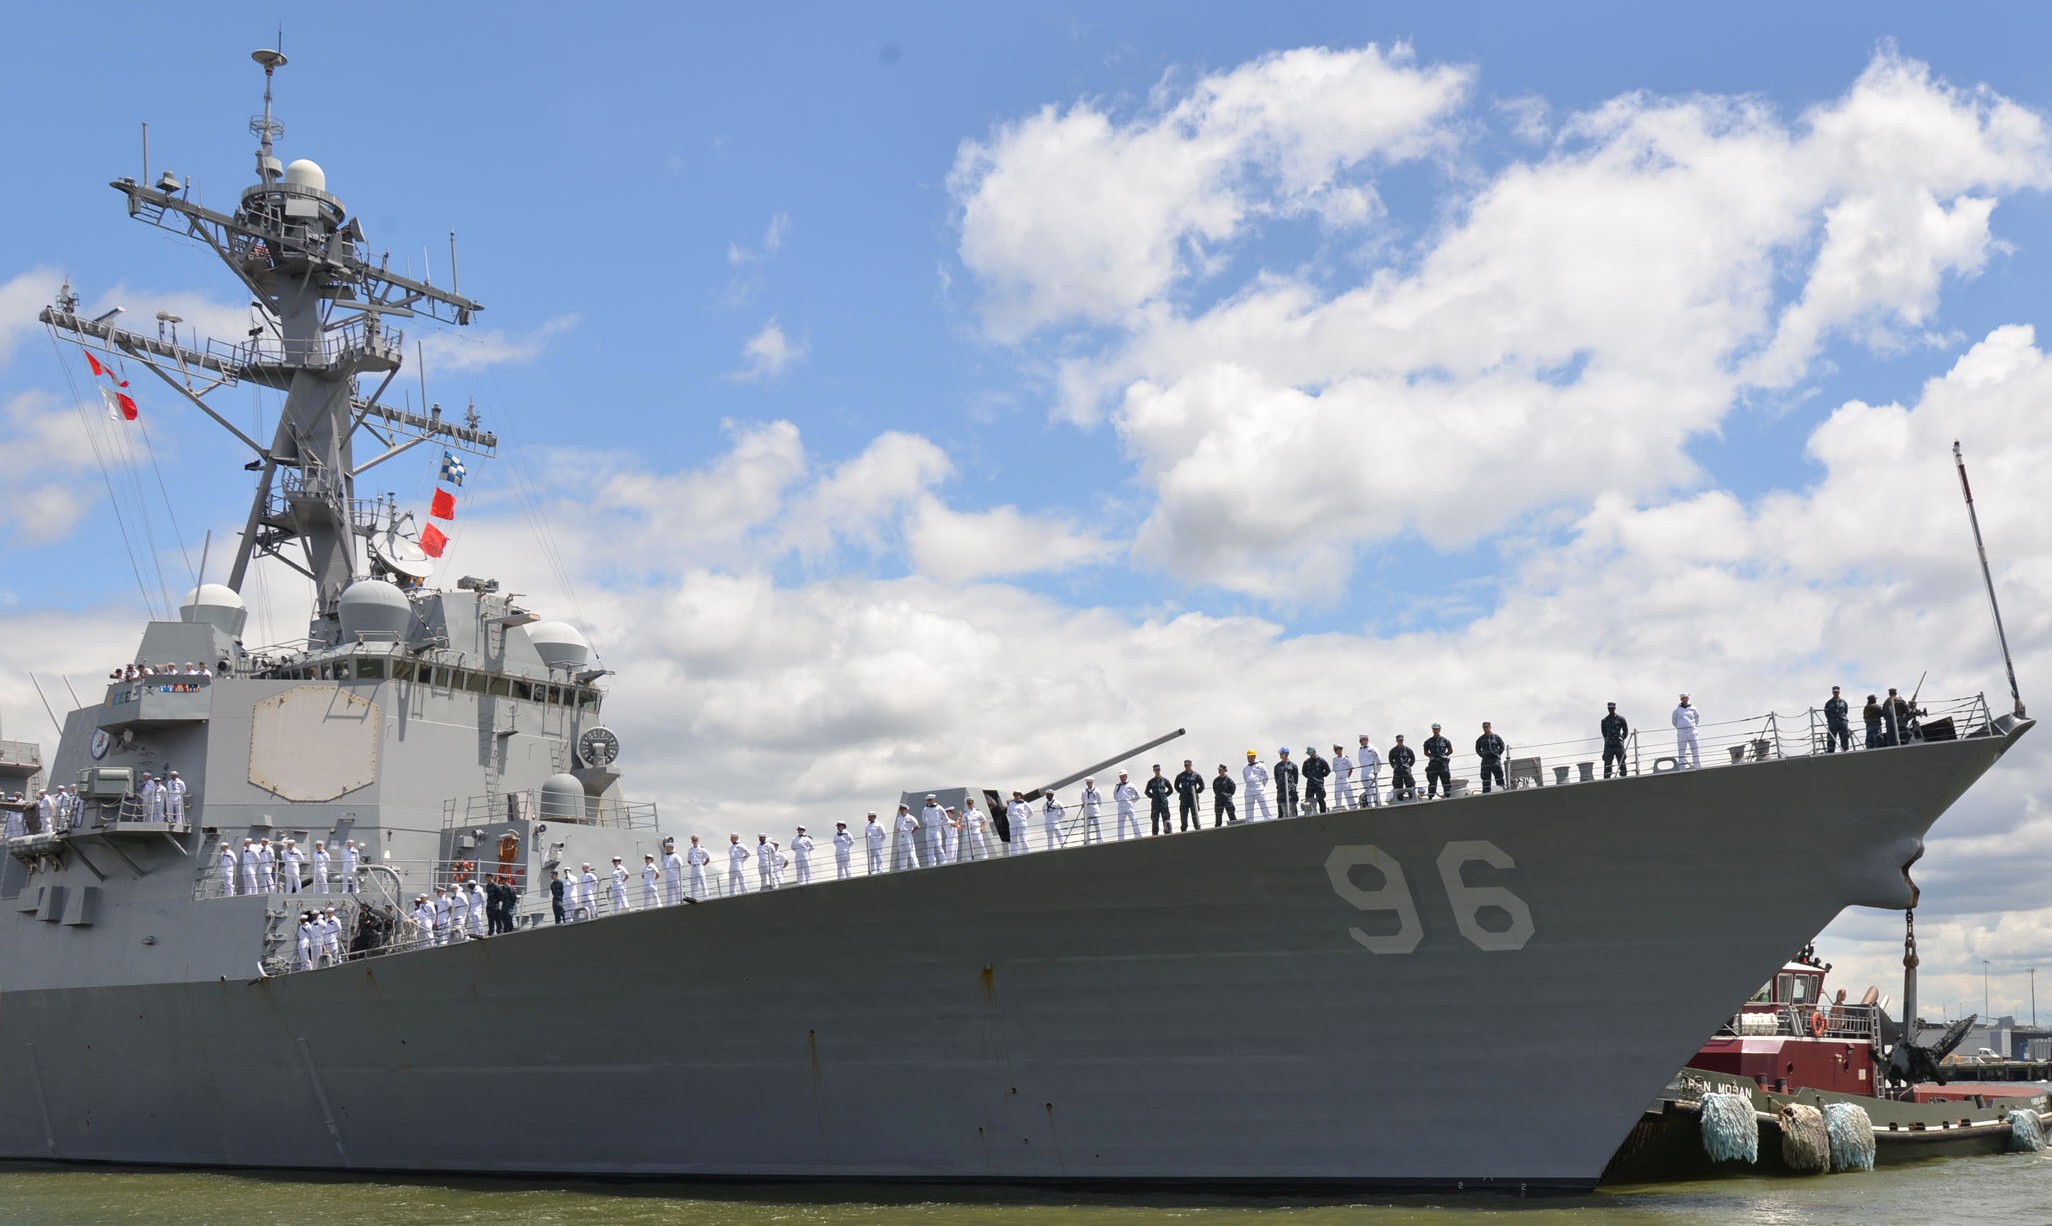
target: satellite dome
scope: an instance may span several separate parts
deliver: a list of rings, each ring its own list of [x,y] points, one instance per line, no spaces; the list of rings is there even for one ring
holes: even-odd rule
[[[309,159],[297,159],[288,164],[284,171],[284,182],[289,185],[308,188],[318,191],[326,191],[325,171],[317,163]]]
[[[186,622],[213,625],[231,638],[239,638],[245,625],[247,613],[244,601],[233,589],[221,584],[202,584],[186,596],[180,607],[181,619]]]
[[[539,800],[539,816],[543,821],[552,820],[582,821],[585,816],[585,789],[575,775],[563,773],[550,776],[541,784]]]
[[[550,668],[575,669],[584,667],[589,661],[591,649],[588,640],[573,626],[566,622],[548,621],[535,623],[526,627],[527,636],[544,663]]]
[[[413,608],[406,595],[390,583],[376,579],[362,579],[353,583],[343,591],[338,604],[338,615],[343,643],[352,643],[360,638],[397,640],[403,638],[413,619]]]

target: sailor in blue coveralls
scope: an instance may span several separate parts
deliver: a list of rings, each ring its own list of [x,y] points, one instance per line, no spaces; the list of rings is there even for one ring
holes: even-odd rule
[[[1433,734],[1421,745],[1427,759],[1426,774],[1429,799],[1438,795],[1443,787],[1445,796],[1451,797],[1450,757],[1453,750],[1452,742],[1441,734],[1441,725],[1435,722],[1432,726]]]
[[[1300,771],[1296,764],[1290,760],[1288,747],[1281,747],[1278,751],[1278,760],[1273,771],[1273,776],[1278,818],[1296,817],[1298,811],[1298,786]]]
[[[1503,770],[1502,761],[1508,747],[1501,737],[1493,732],[1489,720],[1481,724],[1482,732],[1475,743],[1475,751],[1480,759],[1481,789],[1485,795],[1491,791],[1492,778],[1497,788],[1507,787]]]
[[[1604,778],[1612,778],[1613,762],[1616,772],[1620,777],[1626,775],[1625,742],[1630,730],[1626,719],[1617,713],[1615,701],[1607,704],[1608,712],[1601,722],[1600,729],[1603,741]]]
[[[1832,696],[1823,707],[1827,723],[1826,753],[1836,752],[1842,748],[1849,751],[1851,746],[1851,733],[1849,723],[1849,704],[1842,698],[1840,686],[1832,686]]]

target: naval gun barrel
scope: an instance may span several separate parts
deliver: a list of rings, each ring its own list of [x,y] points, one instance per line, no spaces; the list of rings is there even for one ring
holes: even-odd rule
[[[1119,753],[1055,781],[1041,786],[1026,794],[1025,799],[1032,800],[1113,766],[1186,734],[1187,729],[1180,728]]]

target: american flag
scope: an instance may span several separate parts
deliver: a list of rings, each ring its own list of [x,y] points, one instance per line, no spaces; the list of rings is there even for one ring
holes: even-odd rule
[[[442,460],[440,478],[441,482],[454,486],[462,486],[466,471],[465,466],[452,452],[445,450]]]

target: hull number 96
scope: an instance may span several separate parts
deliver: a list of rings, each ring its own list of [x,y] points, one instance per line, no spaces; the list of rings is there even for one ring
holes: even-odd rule
[[[1511,857],[1491,842],[1480,840],[1448,842],[1436,860],[1438,874],[1462,937],[1483,951],[1512,951],[1522,949],[1535,933],[1529,904],[1503,886],[1468,884],[1463,874],[1469,864],[1480,863],[1501,871],[1516,868]],[[1410,954],[1425,936],[1415,899],[1401,863],[1373,844],[1335,846],[1324,865],[1335,894],[1362,912],[1394,915],[1395,931],[1366,932],[1358,926],[1348,928],[1353,939],[1371,952],[1382,955]],[[1510,917],[1506,928],[1498,915],[1494,927],[1484,927],[1482,914],[1493,908]],[[1381,877],[1381,885],[1369,889],[1358,882],[1364,868]]]

